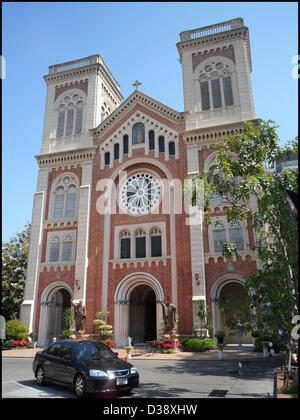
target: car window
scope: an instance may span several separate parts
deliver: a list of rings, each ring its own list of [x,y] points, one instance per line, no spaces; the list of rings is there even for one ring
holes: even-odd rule
[[[74,353],[77,360],[106,359],[114,358],[114,354],[110,350],[103,346],[99,345],[80,343],[74,345]]]
[[[57,344],[54,344],[52,345],[47,349],[46,354],[53,356],[55,356],[60,357],[61,345]]]
[[[71,347],[66,345],[62,345],[61,350],[61,357],[66,356],[64,355],[72,356],[72,352]]]

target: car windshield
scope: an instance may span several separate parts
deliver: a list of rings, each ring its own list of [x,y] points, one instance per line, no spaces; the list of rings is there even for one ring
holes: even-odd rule
[[[107,348],[99,343],[100,344],[80,343],[79,343],[74,345],[74,350],[75,358],[78,360],[87,360],[108,359],[113,358],[115,357],[113,353]]]

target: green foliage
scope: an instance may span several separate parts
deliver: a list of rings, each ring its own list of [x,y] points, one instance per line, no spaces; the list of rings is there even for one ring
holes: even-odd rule
[[[67,328],[66,328],[62,330],[61,329],[60,338],[62,339],[66,339],[70,338],[71,335],[74,334],[75,330],[71,330]]]
[[[14,319],[15,320],[11,320],[7,321],[6,325],[6,329],[7,337],[10,339],[19,340],[23,340],[27,339],[28,333],[28,327],[19,321]]]
[[[20,307],[23,299],[25,282],[27,271],[27,263],[29,248],[29,241],[31,228],[30,224],[26,224],[25,229],[14,237],[12,237],[8,243],[2,243],[2,314],[6,320],[19,318],[20,313]]]
[[[227,221],[237,220],[244,221],[254,232],[254,243],[251,247],[257,252],[258,260],[258,269],[249,276],[245,285],[247,296],[247,304],[239,310],[239,315],[226,323],[233,329],[237,328],[237,324],[241,322],[243,332],[257,330],[262,334],[267,328],[275,331],[282,330],[284,339],[289,341],[292,328],[292,319],[298,312],[298,220],[292,216],[291,210],[286,197],[286,189],[298,193],[298,170],[292,169],[285,169],[281,172],[270,171],[270,167],[281,159],[298,152],[297,139],[288,143],[285,147],[280,147],[276,130],[277,126],[271,121],[260,121],[255,125],[246,121],[243,133],[224,138],[222,142],[216,145],[218,151],[217,164],[211,166],[208,172],[200,175],[201,179],[205,180],[205,200],[208,204],[213,194],[218,194],[227,204]],[[223,257],[228,258],[238,254],[233,242],[224,244],[223,251]],[[251,207],[249,201],[250,197],[252,201]]]
[[[212,327],[212,325],[209,318],[209,315],[205,307],[205,302],[204,300],[200,300],[198,303],[198,310],[197,314],[199,318],[200,322],[200,338],[205,338],[206,334],[206,331]]]
[[[216,337],[219,338],[217,337],[224,338],[225,336],[225,335],[224,331],[218,331],[215,333],[215,337]]]
[[[266,336],[262,337],[259,337],[255,339],[254,349],[252,349],[256,352],[261,352],[263,351],[263,347],[262,342],[265,341],[272,343],[272,346],[267,347],[270,349],[274,349],[275,353],[279,353],[285,350],[285,344],[281,338],[274,334],[267,337]]]
[[[73,322],[74,318],[74,316],[73,311],[71,307],[68,307],[67,309],[66,307],[63,313],[63,328],[67,330],[69,330]]]
[[[102,341],[112,337],[113,335],[113,328],[112,326],[107,324],[107,319],[109,315],[109,311],[102,311],[96,313],[96,318],[97,319],[93,320],[93,325],[97,326],[99,330],[100,336],[100,340]]]
[[[16,345],[13,344],[14,340],[12,339],[5,341],[3,345],[5,349],[6,348],[12,348]]]
[[[185,338],[181,340],[181,347],[182,351],[189,352],[202,352],[213,349],[215,344],[213,339],[209,338]]]

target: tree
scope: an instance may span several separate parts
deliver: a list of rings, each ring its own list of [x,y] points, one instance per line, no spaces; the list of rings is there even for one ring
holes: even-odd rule
[[[98,327],[100,334],[100,340],[104,341],[109,338],[112,337],[113,332],[113,328],[112,326],[107,324],[107,317],[109,316],[109,312],[107,311],[96,312],[96,318],[97,319],[93,320],[93,324]]]
[[[213,194],[221,196],[223,201],[228,202],[227,217],[228,221],[237,220],[247,220],[248,226],[253,229],[255,237],[254,248],[258,254],[257,271],[247,279],[245,286],[247,294],[247,306],[244,312],[244,329],[249,331],[258,330],[265,334],[274,335],[280,334],[287,344],[291,341],[292,319],[298,312],[298,221],[292,215],[286,196],[286,189],[297,193],[298,187],[298,170],[286,169],[279,173],[270,169],[282,158],[298,151],[297,139],[289,143],[284,147],[279,147],[279,141],[276,131],[277,126],[271,121],[265,122],[260,120],[257,125],[246,122],[243,134],[226,137],[223,142],[216,145],[218,151],[217,164],[212,166],[207,173],[203,173],[199,176],[204,182],[206,209]],[[224,243],[223,255],[227,258],[237,254],[235,243]]]
[[[2,243],[2,314],[6,320],[13,318],[19,318],[20,312],[20,307],[23,299],[27,268],[27,264],[29,248],[29,242],[31,229],[31,225],[27,223],[24,230],[10,239],[8,243]]]

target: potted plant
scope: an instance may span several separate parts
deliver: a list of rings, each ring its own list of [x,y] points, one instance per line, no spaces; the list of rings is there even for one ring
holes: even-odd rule
[[[223,344],[225,335],[226,334],[222,331],[218,331],[215,334],[216,339],[217,337],[217,343],[219,344]]]

